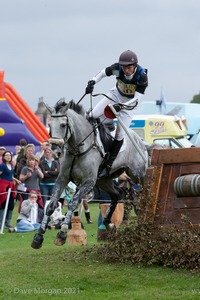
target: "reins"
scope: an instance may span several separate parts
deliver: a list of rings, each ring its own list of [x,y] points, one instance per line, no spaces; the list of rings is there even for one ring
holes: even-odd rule
[[[103,93],[92,94],[91,92],[90,97],[90,107],[92,110],[92,97],[103,96],[110,100],[116,104],[119,105],[120,109],[120,110],[124,108],[127,110],[131,110],[135,108],[138,104],[137,98],[136,100],[135,100],[133,105],[127,105],[123,103],[120,103],[116,101],[107,95]],[[86,95],[86,93],[84,93],[84,94],[77,103],[78,105],[81,102]]]
[[[84,93],[84,94],[77,103],[78,105],[86,95],[86,93]]]
[[[137,98],[134,102],[133,105],[127,105],[123,103],[120,103],[116,101],[107,95],[103,93],[99,93],[97,94],[91,94],[92,97],[101,96],[103,96],[115,103],[117,105],[119,105],[120,110],[124,109],[129,110],[131,110],[135,108],[138,104]]]
[[[90,97],[90,110],[92,110],[92,97],[103,96],[107,98],[113,102],[117,105],[118,105],[118,111],[123,109],[130,110],[134,109],[138,104],[138,102],[136,99],[133,105],[128,105],[121,103],[119,103],[107,95],[103,93],[93,94],[91,92]],[[83,144],[88,137],[93,133],[95,134],[95,130],[106,120],[106,116],[102,121],[100,121],[97,125],[93,126],[93,130],[78,144],[75,146],[69,145],[75,150],[73,151],[77,151],[76,149]],[[66,117],[67,119],[67,127],[66,136],[68,135],[68,131],[69,129],[70,133],[71,136],[72,131],[70,126],[67,114],[63,114],[61,115],[51,115],[51,117],[55,118],[62,117]],[[92,143],[88,149],[81,153],[72,153],[68,148],[68,152],[74,156],[80,156],[84,155],[90,151],[94,146],[95,143]],[[86,93],[83,94],[83,95],[77,103],[78,104],[81,102],[86,95]],[[98,149],[97,145],[96,146]]]

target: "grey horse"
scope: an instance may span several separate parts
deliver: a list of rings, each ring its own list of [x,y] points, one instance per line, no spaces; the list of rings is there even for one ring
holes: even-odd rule
[[[48,108],[51,114],[50,129],[50,134],[53,140],[63,141],[63,152],[60,163],[60,171],[56,181],[54,190],[39,230],[35,235],[31,245],[35,249],[41,248],[49,219],[55,208],[62,192],[69,182],[72,181],[78,184],[78,190],[75,194],[72,201],[69,205],[65,220],[61,226],[61,230],[54,241],[56,245],[61,245],[65,243],[67,235],[68,226],[70,222],[73,212],[82,198],[94,188],[95,184],[109,194],[112,200],[104,218],[104,223],[107,229],[114,228],[111,222],[111,218],[118,202],[122,197],[121,191],[113,182],[113,178],[118,177],[124,170],[133,180],[137,179],[142,180],[145,176],[147,165],[133,145],[129,138],[125,137],[124,145],[118,155],[112,166],[111,172],[109,177],[97,179],[98,170],[103,160],[103,155],[97,140],[97,131],[86,117],[86,113],[81,105],[75,103],[73,100],[68,103],[60,99],[56,104],[54,108]],[[129,133],[147,158],[148,156],[146,148],[142,140],[133,130],[129,129]]]

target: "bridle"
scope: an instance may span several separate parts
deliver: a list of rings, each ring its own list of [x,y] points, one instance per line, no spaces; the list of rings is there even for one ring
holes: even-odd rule
[[[66,139],[68,135],[68,131],[69,132],[71,136],[72,132],[69,122],[69,119],[67,115],[68,114],[63,114],[61,115],[51,115],[51,118],[55,118],[66,117],[67,122],[66,123],[67,131],[66,129],[65,138]]]
[[[85,138],[78,144],[75,146],[74,146],[69,143],[69,139],[67,142],[67,137],[69,133],[71,137],[72,131],[70,125],[69,118],[67,114],[64,114],[60,115],[51,115],[51,118],[55,118],[66,117],[66,131],[64,139],[65,143],[64,142],[65,146],[68,141],[69,146],[74,150],[71,151],[67,148],[68,153],[75,157],[80,156],[82,156],[89,152],[93,147],[94,149],[94,143],[91,144],[85,151],[81,152],[79,151],[79,147],[84,145],[84,141],[88,138],[90,134]],[[93,132],[92,130],[91,134]]]

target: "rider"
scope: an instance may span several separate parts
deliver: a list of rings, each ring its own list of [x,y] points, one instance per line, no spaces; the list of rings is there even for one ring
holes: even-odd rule
[[[127,128],[131,123],[134,114],[133,109],[135,108],[142,97],[148,84],[147,70],[138,65],[138,59],[136,54],[130,50],[122,52],[119,58],[119,62],[112,65],[106,68],[101,71],[94,77],[88,83],[86,90],[86,94],[93,93],[94,85],[98,82],[103,78],[107,76],[115,75],[117,81],[116,86],[109,91],[107,95],[109,97],[104,97],[94,108],[90,113],[89,117],[96,119],[103,116],[105,107],[109,104],[118,103],[124,104],[130,107],[123,108],[119,113],[120,118]],[[113,163],[118,154],[123,143],[125,132],[119,122],[118,122],[115,135],[115,138],[111,147],[109,155],[104,162],[100,167],[98,174],[98,178],[106,177],[108,176]]]

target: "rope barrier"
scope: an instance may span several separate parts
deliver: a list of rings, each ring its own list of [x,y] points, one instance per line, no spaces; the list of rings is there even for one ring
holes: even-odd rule
[[[1,227],[0,234],[4,234],[4,231],[3,233],[6,217],[8,208],[8,204],[10,199],[10,197],[12,191],[10,187],[7,192],[0,193],[0,195],[7,194],[6,204],[5,205],[3,217]],[[105,203],[109,203],[112,201],[110,200],[102,200],[91,198],[93,199],[88,199],[87,201],[88,203],[93,202],[99,203],[101,204],[105,202]],[[81,219],[82,218],[83,206],[83,198],[82,200],[79,207],[80,215]],[[16,191],[20,194],[30,194],[25,192],[20,192]],[[46,195],[44,196],[46,196],[50,198],[50,196]]]
[[[94,199],[95,198],[87,200],[88,203],[93,202],[110,202],[110,200],[102,200]],[[15,192],[19,193],[20,194],[28,194],[30,193],[22,192],[14,191]],[[42,198],[43,196],[51,198],[51,196],[47,195],[42,195],[41,193]],[[7,194],[9,193],[7,192],[2,192],[4,193],[0,193],[0,195]],[[12,193],[13,191],[13,190],[10,189]]]

